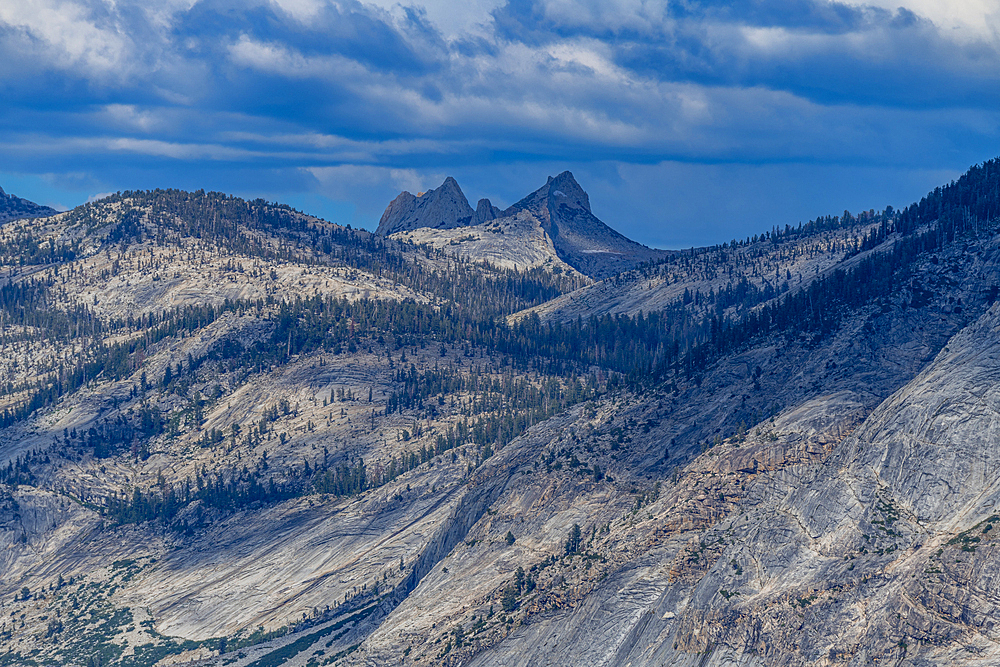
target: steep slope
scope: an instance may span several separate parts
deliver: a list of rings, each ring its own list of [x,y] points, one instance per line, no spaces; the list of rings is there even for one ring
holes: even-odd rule
[[[739,602],[708,611],[704,602],[691,609],[679,637],[688,649],[711,644],[747,651],[747,631],[737,619],[751,611],[757,616],[776,618],[773,603],[782,597],[809,598],[810,613],[795,634],[773,622],[769,634],[756,638],[756,646],[784,646],[803,656],[852,656],[852,665],[891,659],[899,664],[990,664],[1000,658],[1000,647],[991,627],[998,609],[992,593],[997,576],[996,546],[992,530],[1000,485],[995,454],[998,359],[997,336],[1000,312],[997,307],[952,339],[929,367],[878,408],[853,435],[838,447],[819,471],[799,470],[780,481],[781,489],[753,490],[747,516],[720,526],[742,545],[721,555],[760,563],[755,575],[742,579],[719,567],[702,586],[716,585],[739,593]],[[778,653],[772,648],[763,655],[774,659]],[[771,585],[779,572],[784,584]],[[775,539],[784,547],[775,555]],[[830,627],[829,618],[838,618],[837,627]]]
[[[545,185],[504,211],[501,215],[505,217],[527,210],[540,221],[542,229],[549,235],[560,258],[584,274],[601,279],[642,263],[669,256],[670,252],[652,249],[632,241],[606,225],[591,212],[589,197],[568,170],[555,177],[550,177]]]
[[[624,396],[575,413],[575,422],[550,426],[509,455],[535,459],[512,476],[494,506],[499,510],[473,527],[467,546],[454,551],[365,644],[369,653],[355,662],[372,665],[413,645],[414,664],[594,665],[871,664],[871,659],[902,658],[901,643],[933,640],[919,628],[935,628],[933,619],[909,617],[915,628],[883,632],[906,601],[885,597],[892,585],[924,578],[938,566],[925,559],[950,540],[952,554],[984,537],[963,532],[992,513],[993,501],[981,496],[1000,483],[1000,468],[962,442],[964,425],[944,443],[927,416],[948,422],[968,406],[988,420],[994,409],[967,396],[982,397],[998,369],[992,368],[999,310],[996,305],[978,322],[963,330],[964,323],[990,303],[981,297],[1000,276],[1000,242],[991,238],[922,260],[919,273],[934,296],[914,309],[905,290],[892,294],[886,306],[863,309],[823,342],[773,341],[719,361],[698,383],[687,384],[679,394],[659,393]],[[516,610],[480,626],[480,620],[501,611],[501,592],[515,581],[519,565],[535,583],[519,595]],[[890,415],[906,414],[899,397],[915,395],[937,398],[908,409],[923,425],[897,425],[875,437],[870,431]],[[939,508],[935,527],[915,511],[926,483],[938,490],[930,496],[959,497]],[[955,582],[920,593],[923,606],[954,609]],[[944,633],[932,641],[955,647],[967,638],[993,648],[976,631]],[[930,653],[931,664],[979,664],[959,659],[964,647]],[[582,526],[586,549],[569,553],[564,544],[574,522]],[[780,412],[743,435],[739,422],[774,409]],[[669,472],[700,440],[704,453],[681,470]],[[622,484],[599,483],[588,470],[595,463]],[[964,502],[978,509],[957,522],[949,513]],[[887,457],[882,441],[901,443],[902,453]],[[945,354],[965,358],[963,370],[945,362]],[[991,441],[992,425],[976,434],[977,444]],[[910,498],[898,499],[885,485],[901,488]],[[507,529],[517,537],[513,548],[502,540]],[[964,313],[948,307],[963,297]],[[984,561],[975,571],[993,572]],[[424,636],[433,644],[419,651]],[[931,471],[943,457],[944,470]],[[905,523],[916,514],[920,526]]]
[[[209,193],[127,192],[52,218],[3,226],[0,243],[0,664],[268,666],[485,664],[708,665],[990,664],[996,657],[994,507],[1000,469],[992,452],[1000,315],[1000,188],[991,162],[909,208],[861,224],[808,229],[662,263],[678,282],[742,275],[746,299],[696,291],[663,310],[586,319],[507,318],[558,297],[576,282],[547,270],[516,271],[455,259],[444,252],[332,225],[285,207]],[[786,290],[770,281],[785,266]]]
[[[669,257],[601,280],[515,315],[515,321],[536,312],[544,321],[570,322],[577,319],[608,314],[634,316],[641,312],[667,311],[695,304],[702,314],[724,313],[730,317],[739,317],[755,306],[794,289],[800,289],[838,269],[848,268],[873,247],[866,239],[884,229],[894,216],[891,211],[873,212],[843,218],[836,217],[815,221],[798,230],[775,231],[759,238],[678,252]]]
[[[28,200],[6,193],[0,187],[0,224],[13,220],[27,218],[34,218],[55,215],[57,211],[49,207],[37,204]]]
[[[545,232],[536,218],[525,210],[511,216],[495,218],[483,223],[444,230],[422,227],[409,231],[393,234],[392,238],[420,245],[425,245],[468,260],[520,271],[539,268],[559,274],[577,277],[585,284],[591,281],[560,258],[553,245],[551,238]]]
[[[521,402],[494,389],[490,413],[508,420],[505,436],[468,440],[467,400],[485,395],[471,386],[470,352],[449,329],[464,318],[492,317],[560,293],[547,274],[532,278],[481,267],[469,267],[367,234],[331,225],[289,209],[210,193],[125,193],[43,221],[6,225],[0,233],[2,350],[0,464],[0,587],[4,599],[19,597],[26,624],[0,624],[4,661],[19,663],[44,646],[46,661],[69,664],[195,659],[218,650],[221,635],[255,655],[296,627],[352,629],[396,588],[403,594],[453,538],[441,530],[465,498],[469,473],[499,444],[519,433],[540,381],[479,351],[474,376],[489,386],[515,383]],[[451,404],[430,400],[417,418],[410,383],[445,383]],[[87,624],[97,615],[108,622],[96,629]]]

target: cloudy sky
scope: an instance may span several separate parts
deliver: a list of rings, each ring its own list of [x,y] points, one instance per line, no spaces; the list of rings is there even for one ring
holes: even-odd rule
[[[423,191],[454,175],[472,203],[484,196],[505,207],[542,184],[547,176],[569,168],[589,193],[596,215],[649,246],[678,247],[718,242],[826,214],[906,205],[976,163],[1000,155],[1000,0],[871,0],[863,4],[813,0],[426,0],[413,2],[326,0],[0,0],[0,185],[9,192],[64,208],[111,191],[159,187],[202,188],[284,202],[335,221],[373,229],[387,202],[401,190]]]

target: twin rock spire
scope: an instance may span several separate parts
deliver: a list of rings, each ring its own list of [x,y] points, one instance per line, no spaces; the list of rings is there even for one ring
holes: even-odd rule
[[[418,196],[404,191],[392,201],[384,212],[376,232],[384,236],[424,228],[445,230],[478,225],[492,220],[527,215],[533,217],[538,225],[549,238],[559,258],[582,273],[596,279],[602,279],[642,263],[662,258],[671,254],[667,251],[651,249],[629,239],[606,225],[592,213],[588,196],[568,170],[554,177],[549,177],[545,185],[506,209],[501,211],[487,199],[481,199],[474,211],[455,179],[448,177],[441,186]]]
[[[418,228],[449,229],[465,226],[474,226],[499,218],[512,216],[521,210],[526,210],[547,219],[546,210],[549,197],[553,196],[565,203],[590,211],[589,198],[568,170],[555,177],[549,177],[546,185],[507,209],[502,210],[492,204],[489,199],[480,199],[474,211],[454,177],[447,177],[441,186],[416,196],[406,191],[399,194],[389,205],[381,218],[376,233],[387,236],[398,232],[411,231]]]

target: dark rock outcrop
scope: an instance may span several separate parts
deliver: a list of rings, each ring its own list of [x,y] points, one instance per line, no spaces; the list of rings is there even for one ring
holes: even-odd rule
[[[592,213],[588,196],[568,170],[555,177],[550,177],[545,185],[504,211],[503,216],[511,216],[525,209],[540,219],[543,228],[552,240],[558,256],[564,261],[583,273],[600,280],[642,263],[668,256],[669,252],[650,248],[635,242],[609,227]]]
[[[55,215],[58,211],[47,206],[40,205],[30,201],[7,193],[0,187],[0,224],[13,220],[28,218],[44,217]]]
[[[406,191],[397,196],[388,206],[380,220],[376,233],[385,236],[398,232],[409,231],[423,227],[438,229],[451,229],[469,224],[473,217],[474,212],[458,184],[453,177],[447,177],[441,186],[416,196]]]
[[[498,218],[501,212],[499,208],[492,205],[489,199],[484,198],[479,200],[476,210],[471,220],[471,225],[477,225],[492,221]]]

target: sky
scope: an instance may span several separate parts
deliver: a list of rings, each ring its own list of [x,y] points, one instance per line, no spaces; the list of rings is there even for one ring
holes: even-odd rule
[[[402,190],[421,192],[454,175],[474,207],[481,196],[504,208],[545,183],[546,177],[569,169],[589,194],[595,215],[631,238],[655,247],[678,248],[722,242],[824,215],[905,206],[977,163],[1000,155],[1000,0],[871,0],[865,3],[818,0],[427,0],[423,2],[298,0],[0,0],[0,188],[62,210],[119,190],[160,188],[204,189],[277,201],[342,224],[374,229],[386,204]]]

